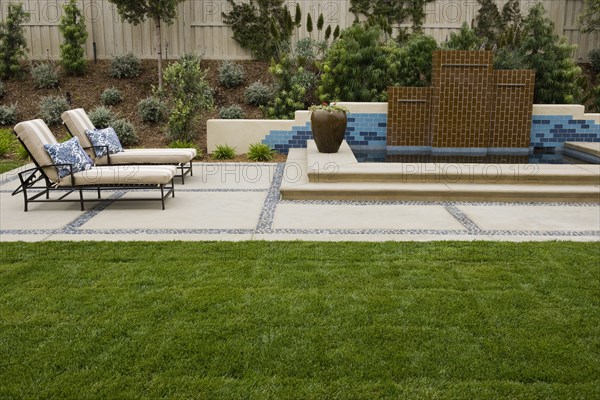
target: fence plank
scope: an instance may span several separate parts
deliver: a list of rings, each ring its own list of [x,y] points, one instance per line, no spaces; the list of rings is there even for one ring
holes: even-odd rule
[[[230,6],[226,0],[187,0],[178,6],[178,16],[172,26],[165,27],[162,46],[168,43],[168,58],[175,58],[190,51],[209,59],[250,59],[250,53],[238,45],[232,38],[232,29],[223,24],[221,13],[230,11]],[[93,42],[97,44],[97,56],[101,59],[123,54],[132,51],[142,58],[155,58],[156,52],[153,23],[149,20],[136,27],[121,21],[114,5],[105,0],[78,0],[84,13],[89,34],[85,48],[87,58],[93,58]],[[30,59],[60,58],[59,45],[62,40],[58,32],[58,25],[64,0],[20,0],[31,14],[31,21],[24,26],[28,43]],[[438,0],[425,6],[426,15],[424,32],[431,35],[439,42],[444,41],[451,32],[458,30],[463,22],[472,23],[476,16],[479,5],[476,0]],[[578,32],[578,17],[582,7],[582,0],[541,0],[555,24],[557,33],[566,36],[570,43],[579,45],[574,59],[586,61],[589,50],[600,47],[600,37],[599,33],[585,34]],[[303,10],[303,23],[293,39],[307,37],[306,16],[310,11],[315,27],[312,36],[317,37],[316,22],[319,14],[323,13],[325,20],[325,28],[330,24],[333,30],[338,23],[342,29],[352,24],[354,16],[349,10],[351,0],[288,0],[287,4],[293,16],[297,2]],[[538,0],[522,0],[520,4],[525,15]],[[4,18],[10,0],[0,0],[0,17]],[[498,0],[500,11],[507,0]],[[411,26],[410,21],[402,26]]]

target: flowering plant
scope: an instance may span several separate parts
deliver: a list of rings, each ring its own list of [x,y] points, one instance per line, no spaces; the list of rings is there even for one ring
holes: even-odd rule
[[[333,103],[330,103],[324,102],[319,105],[313,105],[309,107],[309,110],[312,111],[319,110],[323,110],[327,111],[331,113],[335,111],[341,111],[347,113],[350,111],[347,107]]]

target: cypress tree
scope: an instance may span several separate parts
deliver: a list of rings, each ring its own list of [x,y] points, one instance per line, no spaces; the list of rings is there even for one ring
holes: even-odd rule
[[[21,60],[26,58],[25,54],[27,43],[23,33],[23,29],[21,25],[29,20],[29,13],[25,12],[21,3],[9,3],[5,21],[0,22],[0,77],[5,78],[13,76],[22,76]]]
[[[84,55],[84,46],[88,36],[83,15],[77,5],[76,0],[71,0],[63,6],[65,13],[61,18],[59,29],[65,41],[60,45],[61,55],[61,63],[66,72],[70,74],[80,74],[84,72],[86,67],[86,61]]]
[[[494,0],[478,0],[478,3],[481,5],[475,20],[475,33],[481,38],[483,38],[488,46],[498,43],[499,37],[503,29],[501,15]]]

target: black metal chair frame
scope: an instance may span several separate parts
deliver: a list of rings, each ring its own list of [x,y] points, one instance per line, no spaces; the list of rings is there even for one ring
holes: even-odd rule
[[[169,184],[111,185],[76,185],[74,179],[71,164],[52,164],[40,166],[33,157],[30,151],[20,138],[16,137],[28,153],[36,167],[19,172],[18,175],[20,182],[20,186],[12,192],[12,197],[23,192],[24,200],[24,211],[27,212],[29,203],[48,202],[79,202],[81,211],[85,211],[84,204],[86,202],[102,200],[119,201],[161,201],[162,210],[165,210],[165,199],[170,195],[175,198],[174,184],[172,178]],[[160,198],[132,198],[102,199],[101,192],[108,190],[112,191],[117,190],[147,190],[150,189],[156,189],[160,190]],[[71,182],[70,186],[54,186],[42,168],[51,167],[58,167],[60,166],[66,166],[70,169],[69,178]],[[97,191],[97,199],[85,199],[83,195],[83,190],[93,190]],[[64,192],[60,197],[51,199],[49,195],[54,192]],[[67,199],[67,196],[75,192],[79,193],[79,199]],[[35,191],[35,195],[30,193],[31,189]],[[42,196],[46,197],[41,199]]]
[[[181,173],[174,176],[181,179],[182,185],[186,184],[185,183],[185,176],[188,175],[193,176],[193,164],[191,159],[188,163],[182,163],[170,164],[176,166],[177,169],[181,171]],[[94,153],[94,158],[97,158],[96,147],[102,147],[106,148],[107,165],[112,165],[110,159],[110,154],[108,151],[108,146],[92,146],[88,147],[84,147],[85,150],[90,150]],[[160,165],[162,164],[150,163],[130,163],[126,164],[113,164],[116,165]],[[70,130],[66,123],[63,122],[63,124],[69,134],[74,137],[73,133]]]

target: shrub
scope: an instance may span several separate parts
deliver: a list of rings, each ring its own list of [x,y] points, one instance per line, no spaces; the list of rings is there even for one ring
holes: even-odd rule
[[[190,141],[186,141],[174,140],[176,141],[171,141],[168,145],[169,148],[193,148],[195,149],[197,153],[196,158],[202,157],[202,151],[194,142]]]
[[[49,125],[59,125],[62,121],[61,114],[66,111],[70,108],[68,101],[64,97],[60,96],[46,96],[42,97],[39,103],[39,107],[40,117]]]
[[[17,121],[17,108],[16,104],[9,105],[11,106],[5,105],[0,105],[0,125],[14,125]]]
[[[229,159],[234,159],[236,155],[235,153],[235,149],[233,147],[226,145],[217,145],[215,151],[212,153],[211,157],[214,159],[222,160]]]
[[[276,81],[274,99],[263,109],[266,116],[273,119],[293,119],[295,111],[306,108],[307,102],[311,102],[310,97],[313,87],[302,86],[308,81],[306,79],[298,78],[297,75],[301,74],[305,71],[302,67],[298,67],[295,60],[286,55],[282,57],[278,63],[272,62],[269,71],[274,77]]]
[[[85,24],[85,19],[77,5],[77,0],[71,0],[63,5],[64,13],[60,20],[59,29],[64,39],[63,43],[60,45],[61,59],[61,63],[65,71],[70,74],[80,74],[84,72],[86,67],[86,60],[84,54],[84,46],[88,35]]]
[[[272,92],[270,87],[264,84],[260,81],[257,81],[248,86],[244,94],[246,103],[258,106],[265,105],[271,100],[272,96]]]
[[[116,133],[122,145],[127,146],[131,146],[136,144],[140,141],[135,131],[135,128],[132,123],[125,119],[117,119],[112,122],[110,126],[112,126]]]
[[[4,83],[1,80],[0,82],[0,98],[4,97],[4,96],[6,93],[6,91]]]
[[[478,37],[474,30],[465,22],[461,26],[459,33],[453,32],[450,33],[450,37],[443,45],[443,49],[454,50],[477,50],[482,44],[482,39]]]
[[[56,87],[58,83],[58,75],[56,70],[52,64],[48,63],[40,63],[31,67],[31,74],[34,85],[37,88],[44,89],[48,89]]]
[[[141,64],[140,59],[136,57],[133,53],[129,53],[123,56],[116,56],[112,59],[111,64],[109,70],[109,75],[112,77],[121,79],[126,78],[133,78],[138,76],[141,72]]]
[[[28,21],[30,14],[25,11],[22,3],[9,3],[4,21],[0,22],[0,77],[3,78],[22,75],[22,69],[20,61],[26,57],[25,53],[27,44],[23,31],[22,24]]]
[[[260,143],[250,144],[248,155],[248,159],[255,161],[270,161],[275,157],[276,151],[271,148],[266,144]]]
[[[590,51],[588,55],[590,64],[592,69],[596,74],[600,74],[600,47],[599,49],[595,49]]]
[[[12,153],[15,148],[16,141],[14,136],[11,131],[12,130],[6,129],[0,129],[0,157],[2,157]]]
[[[241,119],[245,118],[245,114],[243,110],[240,105],[234,104],[233,105],[226,107],[221,107],[219,111],[219,117],[222,119]]]
[[[171,98],[173,102],[173,106],[168,123],[169,127],[168,134],[172,140],[179,140],[188,141],[192,140],[196,132],[192,129],[195,122],[202,111],[213,108],[213,92],[205,77],[205,72],[201,69],[199,57],[191,56],[187,56],[166,68],[164,76],[165,87],[165,91]]]
[[[142,121],[149,123],[156,123],[164,121],[166,114],[167,109],[165,103],[158,97],[151,96],[141,100],[138,103],[138,113]]]
[[[244,71],[241,65],[228,60],[221,62],[218,68],[219,80],[220,84],[228,88],[236,87],[242,84],[244,80]]]
[[[116,114],[108,108],[103,106],[98,106],[93,110],[89,113],[89,117],[94,126],[98,129],[103,129],[113,125],[113,123],[117,118]]]
[[[22,144],[17,142],[16,146],[15,147],[15,154],[17,159],[22,160],[27,160],[31,157],[30,156],[28,152]]]
[[[356,24],[343,31],[339,39],[333,43],[324,62],[323,71],[318,89],[319,101],[354,101],[369,102],[384,101],[386,97],[386,91],[389,81],[388,62],[383,45],[380,41],[381,29],[376,26],[366,27]]]
[[[434,38],[428,35],[420,34],[415,34],[410,36],[398,52],[391,50],[389,43],[385,47],[389,71],[387,85],[398,84],[402,86],[429,86],[431,82],[433,55],[433,51],[437,50],[438,46]],[[398,67],[397,71],[392,67],[397,63]]]
[[[101,95],[101,98],[102,104],[107,105],[115,105],[121,103],[123,100],[123,96],[121,92],[117,88],[114,87],[105,89]]]
[[[247,3],[229,1],[232,10],[227,14],[223,14],[223,20],[225,24],[230,25],[233,31],[233,39],[240,44],[242,48],[249,49],[253,57],[260,60],[268,60],[281,54],[287,49],[294,27],[299,27],[301,14],[297,13],[297,18],[293,19],[283,0],[258,0]]]

